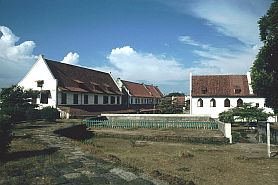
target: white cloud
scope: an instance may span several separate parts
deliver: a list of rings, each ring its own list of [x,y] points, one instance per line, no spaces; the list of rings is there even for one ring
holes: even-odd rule
[[[171,4],[170,5],[182,12],[188,14],[189,11],[191,15],[206,20],[206,25],[214,27],[217,32],[236,39],[242,42],[236,45],[220,48],[212,47],[213,43],[207,44],[194,40],[189,35],[181,36],[178,39],[181,43],[193,46],[192,51],[198,58],[195,62],[194,68],[196,69],[196,73],[203,71],[207,71],[207,74],[243,74],[250,70],[251,65],[255,59],[258,49],[262,44],[259,39],[259,30],[257,24],[258,19],[266,12],[271,2],[269,1],[262,1],[246,0],[242,1],[226,0],[225,1],[219,0],[209,0],[205,1],[198,0],[189,2],[181,1]]]
[[[0,88],[6,87],[19,82],[20,79],[24,77],[24,76],[36,60],[36,56],[32,54],[35,47],[35,43],[32,41],[26,41],[18,45],[16,45],[20,38],[13,34],[11,30],[8,28],[4,26],[0,26],[0,35],[2,34],[1,38],[0,39]]]
[[[149,83],[170,84],[176,81],[183,80],[188,78],[188,72],[179,62],[174,59],[170,59],[163,56],[158,56],[151,53],[146,53],[138,52],[129,46],[125,46],[121,48],[117,48],[113,49],[107,58],[108,60],[108,65],[103,66],[97,68],[98,70],[110,72],[115,76],[123,79],[135,81],[145,81]]]
[[[178,39],[179,41],[185,44],[191,45],[193,46],[197,46],[201,47],[205,49],[209,48],[209,45],[205,44],[203,44],[192,39],[190,36],[186,35],[187,36],[180,36]]]
[[[74,65],[78,64],[79,60],[79,56],[78,53],[74,53],[70,52],[64,57],[64,59],[60,62]]]
[[[259,31],[257,23],[260,17],[264,15],[271,4],[271,0],[232,0],[197,0],[191,1],[187,0],[171,1],[167,1],[157,0],[173,8],[182,13],[191,15],[195,17],[200,18],[206,21],[206,25],[211,26],[216,29],[216,31],[226,36],[232,37],[237,39],[245,44],[250,45],[255,45],[259,43]]]
[[[194,66],[189,70],[193,70],[193,73],[204,74],[244,74],[249,71],[252,64],[258,51],[258,47],[256,46],[253,47],[249,46],[238,46],[237,50],[232,50],[228,48],[217,48],[194,40],[189,36],[182,36],[178,38],[181,43],[192,45],[191,43],[193,43],[195,47],[196,45],[196,49],[192,49],[192,53],[193,53],[200,58],[194,62]],[[185,38],[187,39],[180,39]]]
[[[224,1],[216,0],[209,0],[205,1],[194,1],[191,6],[194,15],[208,21],[208,25],[215,27],[217,31],[227,36],[236,38],[242,42],[246,44],[253,45],[259,43],[259,31],[257,25],[257,21],[262,15],[250,10],[252,7],[247,8],[245,2],[241,2],[229,0]]]

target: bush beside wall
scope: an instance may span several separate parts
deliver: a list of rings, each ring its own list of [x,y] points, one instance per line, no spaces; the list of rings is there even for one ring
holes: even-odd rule
[[[41,112],[41,118],[47,121],[51,122],[55,122],[57,118],[58,120],[59,116],[59,112],[56,108],[50,107],[46,107],[42,109]]]

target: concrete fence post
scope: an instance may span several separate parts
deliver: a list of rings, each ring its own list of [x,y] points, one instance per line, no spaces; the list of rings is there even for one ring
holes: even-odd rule
[[[225,136],[227,139],[228,137],[231,144],[232,142],[232,134],[231,127],[231,123],[225,123]]]
[[[271,157],[270,144],[270,125],[268,121],[267,124],[267,151],[268,157]]]

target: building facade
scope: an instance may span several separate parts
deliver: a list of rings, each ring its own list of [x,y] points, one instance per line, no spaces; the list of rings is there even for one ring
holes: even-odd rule
[[[261,97],[256,96],[253,92],[251,85],[251,80],[250,73],[247,73],[247,75],[217,75],[195,76],[190,75],[190,93],[191,91],[190,100],[190,113],[194,115],[209,115],[213,118],[218,118],[219,113],[220,113],[234,107],[239,107],[243,105],[243,103],[250,103],[254,106],[264,108],[266,112],[273,112],[272,109],[265,107],[265,99]]]
[[[156,111],[156,105],[160,102],[163,95],[157,86],[149,85],[143,83],[139,83],[127,81],[125,80],[117,79],[116,81],[123,94],[123,96],[122,101],[124,106],[129,109],[133,109],[137,111],[138,112],[149,112]]]
[[[67,64],[47,59],[41,55],[23,79],[17,84],[27,89],[32,89],[38,92],[38,97],[32,102],[39,105],[39,108],[50,106],[58,109],[64,117],[74,117],[98,115],[101,113],[136,113],[142,111],[145,109],[155,109],[155,105],[159,102],[163,95],[156,86],[141,84],[133,82],[114,80],[110,73],[107,73],[87,68]]]
[[[42,55],[39,58],[27,74],[18,84],[26,89],[32,89],[39,92],[38,96],[34,103],[37,103],[41,107],[51,106],[67,111],[72,115],[75,109],[80,114],[86,114],[104,111],[114,111],[123,109],[122,104],[122,93],[109,73],[102,72],[82,67],[62,63],[46,59]]]

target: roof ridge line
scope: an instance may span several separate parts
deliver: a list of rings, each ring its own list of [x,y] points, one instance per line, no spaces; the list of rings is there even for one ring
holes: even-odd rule
[[[53,62],[63,65],[67,65],[72,67],[83,68],[81,69],[91,70],[97,72],[103,73],[110,74],[110,73],[102,71],[97,70],[84,66],[70,64],[64,63],[60,61],[57,61],[49,59],[44,58],[46,62]]]

